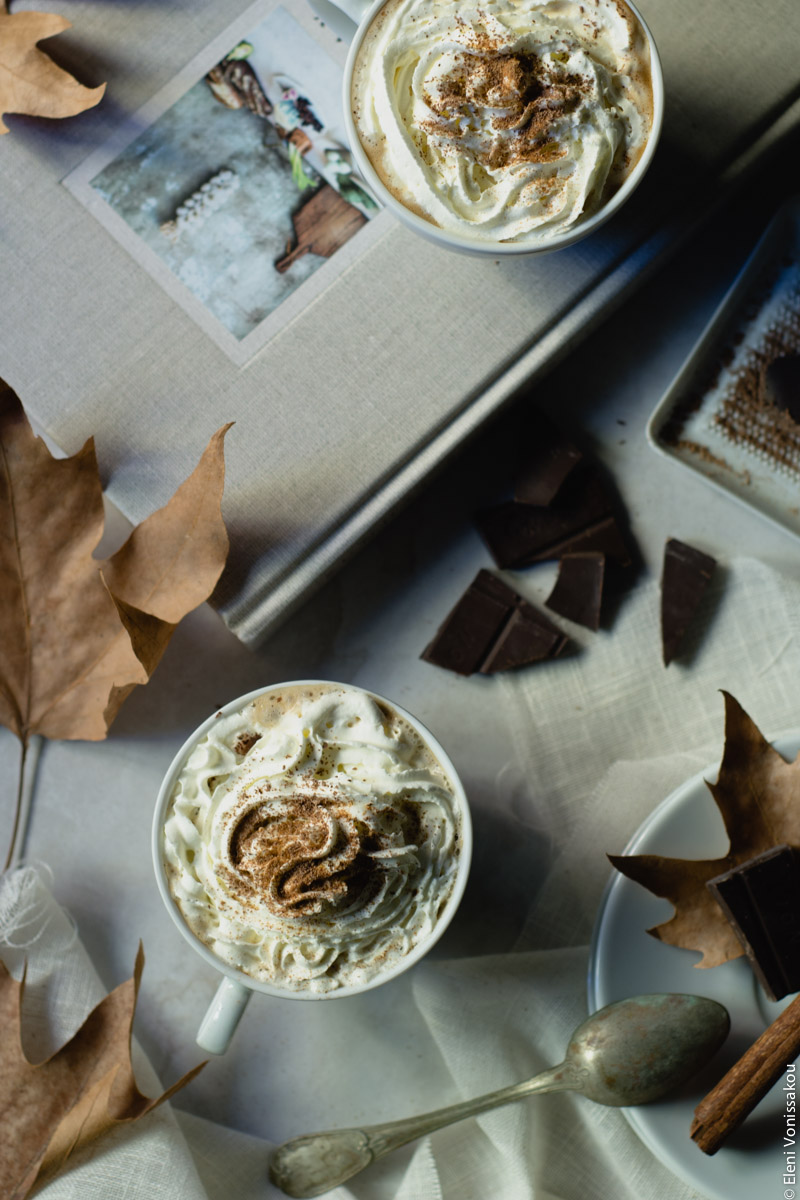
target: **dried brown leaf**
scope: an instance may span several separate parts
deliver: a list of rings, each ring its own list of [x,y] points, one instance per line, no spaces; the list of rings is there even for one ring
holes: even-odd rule
[[[225,428],[213,436],[196,470],[165,507],[141,524],[118,553],[104,563],[91,556],[103,533],[103,498],[92,441],[70,459],[55,459],[32,431],[13,390],[0,380],[0,629],[0,720],[25,742],[33,733],[56,739],[101,739],[130,689],[148,681],[178,621],[207,597],[224,567],[228,544],[220,509],[224,472],[222,449]]]
[[[131,1032],[144,959],[140,945],[133,977],[108,994],[95,1008],[75,1035],[56,1053],[41,1064],[31,1064],[23,1052],[21,1038],[21,1006],[25,984],[14,980],[0,961],[0,1116],[4,1132],[0,1143],[0,1177],[5,1200],[23,1200],[37,1180],[63,1169],[72,1155],[109,1130],[144,1116],[191,1080],[205,1064],[200,1064],[155,1100],[142,1095],[136,1084],[130,1057]]]
[[[786,844],[800,848],[800,756],[789,764],[767,741],[745,711],[734,698],[725,692],[725,743],[723,757],[716,783],[706,782],[722,816],[729,841],[729,851],[722,859],[691,860],[653,855],[608,856],[617,870],[675,905],[675,916],[647,932],[668,944],[700,951],[703,957],[695,966],[710,967],[743,955],[743,948],[706,884],[712,878],[777,845]]]
[[[130,643],[148,678],[154,670],[164,652],[175,629],[176,625],[161,620],[132,606],[110,593],[115,604],[121,623],[130,639]],[[126,685],[114,686],[111,691],[103,715],[107,727],[110,727],[122,704],[135,687],[136,683]]]
[[[37,43],[70,29],[70,22],[55,14],[31,12],[8,13],[5,0],[0,0],[0,134],[7,133],[9,128],[1,121],[4,114],[13,113],[56,118],[73,116],[96,105],[104,94],[105,84],[95,88],[88,88],[78,83],[68,72],[57,66],[47,54],[37,48]]]
[[[214,433],[195,471],[178,489],[168,504],[139,524],[125,543],[104,565],[103,573],[110,592],[127,606],[174,625],[206,599],[215,586],[228,552],[228,539],[221,513],[224,478],[223,441],[229,424]]]
[[[112,688],[147,682],[146,673],[120,623],[116,605],[105,588],[92,553],[103,533],[104,510],[94,446],[91,440],[72,458],[53,459],[43,441],[33,434],[16,394],[0,381],[0,629],[0,720],[24,741],[34,732],[50,738],[103,738],[107,730],[103,715]]]

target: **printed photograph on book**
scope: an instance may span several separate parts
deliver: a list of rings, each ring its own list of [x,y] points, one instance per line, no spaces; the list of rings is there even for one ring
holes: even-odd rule
[[[217,339],[242,363],[269,333],[264,324],[379,213],[379,205],[355,170],[342,132],[341,68],[287,7],[276,5],[173,99],[167,95],[153,105],[131,140],[92,158],[65,182],[163,285],[166,271],[179,286],[168,288],[177,300],[185,290],[195,303],[183,304],[197,317],[197,302],[218,326]]]

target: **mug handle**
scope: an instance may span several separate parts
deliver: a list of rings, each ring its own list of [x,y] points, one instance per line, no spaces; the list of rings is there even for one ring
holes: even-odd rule
[[[332,0],[332,3],[338,8],[358,26],[364,16],[371,6],[372,0]]]
[[[227,1049],[252,993],[251,989],[234,979],[226,976],[222,980],[208,1009],[197,1033],[196,1042],[206,1052],[217,1055],[223,1054]]]

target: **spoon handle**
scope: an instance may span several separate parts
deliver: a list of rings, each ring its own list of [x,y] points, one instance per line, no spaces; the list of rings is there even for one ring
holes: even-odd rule
[[[470,1100],[414,1117],[365,1127],[330,1131],[300,1136],[276,1148],[270,1158],[270,1180],[285,1193],[298,1200],[317,1196],[344,1182],[384,1155],[411,1141],[440,1128],[536,1093],[574,1089],[580,1081],[571,1064],[564,1063],[548,1069],[531,1079]]]

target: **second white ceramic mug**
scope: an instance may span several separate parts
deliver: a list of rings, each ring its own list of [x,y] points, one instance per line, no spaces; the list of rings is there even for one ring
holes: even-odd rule
[[[351,94],[354,68],[361,44],[373,21],[387,0],[333,0],[334,4],[357,24],[345,67],[343,90],[343,109],[346,132],[353,159],[360,173],[378,200],[409,228],[431,242],[464,253],[493,258],[546,253],[572,245],[595,231],[619,211],[639,185],[651,164],[660,137],[664,111],[664,87],[661,63],[652,33],[636,7],[630,0],[623,1],[639,23],[647,42],[650,58],[653,109],[650,132],[644,149],[633,169],[622,184],[599,210],[549,238],[538,241],[501,242],[464,236],[442,229],[404,206],[385,185],[362,146],[353,117]]]
[[[152,853],[157,884],[165,905],[180,932],[198,954],[223,977],[197,1034],[197,1043],[209,1053],[221,1054],[226,1051],[253,991],[286,999],[323,1000],[361,993],[394,979],[421,959],[439,939],[453,918],[464,892],[470,868],[472,845],[471,819],[465,790],[450,759],[436,738],[411,714],[394,702],[369,691],[349,685],[318,680],[301,680],[270,685],[233,700],[204,721],[185,742],[171,763],[159,791],[152,825]],[[328,992],[295,991],[256,979],[221,960],[187,925],[170,891],[164,845],[165,820],[178,778],[193,750],[219,718],[239,711],[260,696],[300,687],[341,689],[368,696],[398,714],[419,736],[440,765],[452,789],[453,805],[459,821],[459,854],[455,880],[445,904],[432,930],[407,953],[367,983],[343,986]]]

